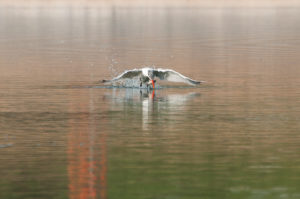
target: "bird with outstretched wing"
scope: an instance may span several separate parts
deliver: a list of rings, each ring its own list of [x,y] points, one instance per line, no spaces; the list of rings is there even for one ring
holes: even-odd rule
[[[124,71],[123,73],[114,78],[110,80],[104,80],[101,82],[106,83],[112,83],[124,80],[125,79],[129,79],[138,78],[140,81],[140,87],[144,84],[149,85],[152,83],[153,88],[155,87],[156,77],[162,80],[173,82],[177,82],[184,83],[195,86],[199,84],[203,81],[197,81],[187,77],[171,69],[165,69],[157,68],[159,69],[150,68],[146,67],[146,68],[137,69],[129,70]]]

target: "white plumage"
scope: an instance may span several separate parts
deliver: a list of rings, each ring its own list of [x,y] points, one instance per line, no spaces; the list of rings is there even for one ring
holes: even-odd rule
[[[110,80],[104,80],[101,82],[108,83],[112,83],[120,81],[124,81],[126,79],[131,79],[138,78],[140,82],[140,86],[142,86],[142,84],[146,84],[147,86],[152,83],[154,87],[155,80],[156,82],[155,78],[160,78],[158,79],[173,82],[179,82],[184,83],[195,86],[201,83],[201,81],[197,81],[187,77],[171,69],[165,69],[159,68],[157,69],[146,67],[145,68],[129,70],[124,71],[123,73],[114,78]]]

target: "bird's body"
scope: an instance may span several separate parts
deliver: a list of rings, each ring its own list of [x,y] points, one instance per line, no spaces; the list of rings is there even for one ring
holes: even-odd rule
[[[174,82],[179,82],[184,83],[195,86],[201,83],[201,81],[199,81],[193,80],[173,70],[169,69],[163,69],[159,68],[157,69],[146,67],[145,68],[129,70],[124,71],[123,73],[116,77],[110,80],[104,80],[101,82],[108,83],[112,83],[124,80],[125,79],[129,79],[138,78],[140,82],[140,87],[144,84],[148,85],[147,86],[147,87],[152,84],[152,86],[154,89],[156,80],[155,79],[156,77],[160,79],[160,80],[164,80]]]

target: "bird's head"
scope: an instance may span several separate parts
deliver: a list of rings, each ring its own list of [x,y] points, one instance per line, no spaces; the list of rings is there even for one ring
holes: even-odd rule
[[[149,80],[148,84],[150,84],[151,82],[153,89],[155,88],[155,84],[156,80],[149,78]]]
[[[149,79],[152,79],[150,80],[154,79],[154,71],[152,70],[148,70],[148,75]]]
[[[152,83],[153,88],[155,88],[155,84],[156,80],[154,80],[154,71],[153,70],[149,70],[148,73],[149,80],[149,84]]]
[[[154,90],[155,87],[155,84],[156,80],[151,79],[151,82]]]

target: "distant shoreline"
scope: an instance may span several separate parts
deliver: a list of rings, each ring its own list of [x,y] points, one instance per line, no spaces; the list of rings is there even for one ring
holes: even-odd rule
[[[294,0],[246,0],[242,1],[236,0],[206,0],[202,1],[196,0],[153,0],[149,1],[143,0],[53,0],[49,1],[43,0],[0,0],[0,6],[11,7],[20,7],[24,8],[37,7],[64,7],[68,6],[77,7],[200,7],[217,8],[221,7],[246,8],[257,8],[280,7],[300,7],[300,1]]]

